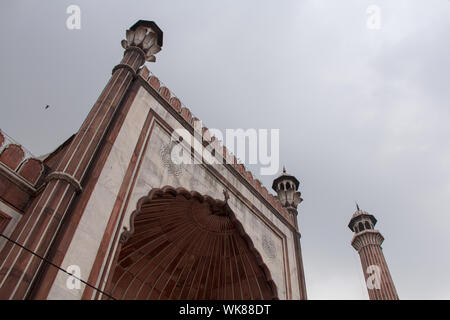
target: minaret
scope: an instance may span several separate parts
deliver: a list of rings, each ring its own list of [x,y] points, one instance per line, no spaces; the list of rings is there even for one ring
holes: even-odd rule
[[[146,61],[152,62],[156,59],[154,55],[160,51],[163,43],[163,34],[159,27],[153,22],[140,20],[126,31],[126,39],[121,42],[124,52],[123,58],[112,70],[112,74],[110,79],[68,148],[58,166],[57,170],[47,176],[46,183],[42,190],[39,198],[29,206],[26,213],[19,222],[11,238],[38,255],[45,256],[54,248],[55,240],[63,222],[67,225],[71,225],[74,218],[67,213],[76,199],[83,191],[83,181],[92,165],[94,155],[103,143],[107,144],[104,137],[110,128],[114,118],[120,108],[122,100],[135,81],[137,74]],[[0,299],[22,299],[26,298],[35,280],[42,281],[36,275],[49,266],[27,251],[9,244],[3,248],[0,254]],[[93,59],[100,59],[103,57],[93,57]]]
[[[299,182],[297,178],[291,175],[286,173],[285,167],[283,167],[283,173],[273,181],[272,188],[276,193],[277,191],[277,196],[281,203],[289,212],[291,214],[297,217],[298,213],[297,211],[297,207],[303,200],[301,197],[301,193],[297,191],[299,186]]]
[[[355,234],[352,240],[351,244],[359,253],[368,292],[370,300],[399,300],[398,296],[384,256],[381,248],[384,238],[378,230],[373,230],[377,221],[373,215],[361,210],[357,204],[357,210],[353,215],[348,226]]]
[[[287,173],[284,166],[282,174],[273,181],[272,188],[277,193],[277,197],[281,203],[282,206],[287,209],[289,213],[294,219],[297,230],[293,233],[295,241],[296,258],[298,275],[299,281],[300,299],[307,299],[306,288],[303,266],[300,239],[301,235],[298,231],[298,225],[297,216],[298,214],[297,207],[303,200],[301,194],[298,190],[300,184],[297,178]]]

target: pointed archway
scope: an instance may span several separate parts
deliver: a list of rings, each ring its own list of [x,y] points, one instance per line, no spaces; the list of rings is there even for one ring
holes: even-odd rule
[[[120,248],[113,267],[107,290],[116,299],[278,299],[277,290],[267,267],[240,223],[225,201],[216,200],[208,196],[204,196],[194,191],[190,192],[182,188],[175,189],[167,186],[161,189],[154,189],[145,197],[140,199],[136,210],[132,215],[130,221],[131,229],[122,234]]]

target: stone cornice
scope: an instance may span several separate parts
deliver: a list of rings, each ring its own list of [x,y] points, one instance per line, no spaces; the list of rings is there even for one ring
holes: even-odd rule
[[[35,187],[30,183],[14,171],[13,171],[8,167],[2,163],[0,161],[0,174],[4,175],[4,176],[18,186],[18,187],[26,192],[31,195],[35,195],[37,191]]]

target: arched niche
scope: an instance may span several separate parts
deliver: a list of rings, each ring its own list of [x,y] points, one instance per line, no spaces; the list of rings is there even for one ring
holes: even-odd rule
[[[116,299],[231,299],[278,299],[277,289],[268,269],[250,239],[226,202],[202,195],[194,191],[190,192],[182,188],[173,188],[168,186],[161,189],[153,189],[147,196],[140,199],[137,206],[130,219],[130,229],[122,233],[119,248],[108,283],[106,292]]]

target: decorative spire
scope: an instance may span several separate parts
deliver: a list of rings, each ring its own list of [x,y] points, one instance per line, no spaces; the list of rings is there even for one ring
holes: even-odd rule
[[[223,189],[224,199],[224,200],[226,204],[229,198],[229,194],[227,190],[228,189]]]
[[[355,201],[356,206],[357,210],[357,211],[361,211],[357,202]]]
[[[286,173],[286,169],[284,165],[283,168],[283,173]]]
[[[162,32],[159,28],[155,23],[151,21],[140,20],[133,25],[130,29],[126,31],[126,40],[122,40],[121,44],[124,49],[129,49],[134,48],[140,51],[146,60],[144,61],[155,62],[157,58],[153,55],[160,51],[162,46]]]

